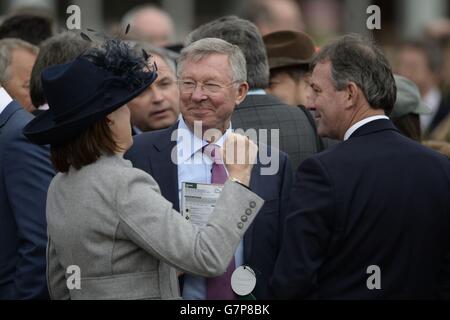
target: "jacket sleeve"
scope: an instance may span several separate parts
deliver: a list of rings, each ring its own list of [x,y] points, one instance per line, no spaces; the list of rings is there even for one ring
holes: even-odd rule
[[[264,201],[246,188],[230,181],[226,183],[207,225],[201,228],[191,224],[176,211],[172,209],[172,204],[161,195],[157,184],[151,176],[137,169],[133,169],[133,174],[124,176],[125,181],[121,185],[116,196],[118,214],[121,221],[121,226],[128,237],[150,254],[167,263],[186,272],[204,276],[215,276],[224,273],[240,240],[262,206]]]
[[[59,263],[54,245],[50,237],[49,237],[48,241],[47,252],[47,281],[51,300],[70,300],[70,295],[69,290],[67,286],[65,275],[65,271],[61,264]]]
[[[5,149],[5,158],[2,170],[4,175],[8,199],[16,223],[19,247],[14,279],[17,299],[48,299],[48,292],[45,277],[45,253],[47,240],[45,211],[47,190],[54,173],[53,168],[50,162],[49,148],[32,144],[21,134],[13,141]]]
[[[317,272],[324,260],[332,229],[330,224],[335,211],[334,190],[329,178],[319,161],[313,158],[308,158],[299,167],[291,194],[291,209],[284,226],[284,233],[281,251],[276,263],[271,283],[271,289],[277,298],[286,299],[296,299],[310,297],[317,287]]]

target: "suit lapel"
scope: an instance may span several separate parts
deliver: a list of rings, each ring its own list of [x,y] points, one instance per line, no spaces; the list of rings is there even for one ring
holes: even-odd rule
[[[178,181],[178,174],[177,165],[172,161],[171,156],[172,151],[176,146],[176,141],[171,141],[172,132],[176,130],[179,124],[177,123],[164,133],[159,140],[155,142],[153,146],[154,148],[153,152],[150,152],[152,171],[155,180],[160,182],[159,185],[162,193],[171,203],[172,201],[175,210],[179,211]]]
[[[4,126],[14,113],[15,113],[22,108],[21,107],[17,102],[13,101],[14,102],[9,103],[5,109],[0,113],[0,128],[2,128]]]

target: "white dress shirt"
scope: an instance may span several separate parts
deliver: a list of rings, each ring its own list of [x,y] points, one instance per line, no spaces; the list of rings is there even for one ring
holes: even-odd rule
[[[9,95],[4,88],[0,87],[0,115],[3,111],[13,100]]]
[[[344,141],[348,140],[351,135],[358,129],[368,123],[373,121],[381,119],[385,119],[389,120],[389,118],[387,116],[383,115],[380,115],[376,116],[372,116],[359,121],[350,127],[346,132],[344,136]]]
[[[177,157],[179,202],[181,208],[181,191],[183,182],[206,183],[211,184],[211,178],[212,160],[207,156],[202,153],[202,148],[209,143],[203,140],[194,134],[187,126],[183,118],[181,118],[178,125],[177,140]],[[206,288],[206,278],[186,274],[184,277],[183,291],[182,295],[184,299],[193,300],[205,300],[207,295]],[[243,263],[243,241],[241,241],[235,253],[235,265],[240,267]],[[231,124],[225,133],[215,144],[222,148],[226,137],[232,131]]]

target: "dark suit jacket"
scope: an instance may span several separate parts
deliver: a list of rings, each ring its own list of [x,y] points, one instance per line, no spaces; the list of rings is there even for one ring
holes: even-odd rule
[[[244,263],[253,268],[257,274],[257,283],[253,294],[259,299],[268,299],[272,297],[269,293],[268,282],[274,266],[279,251],[281,238],[281,230],[287,211],[288,198],[293,175],[290,163],[285,153],[279,152],[279,169],[276,175],[262,176],[258,173],[262,166],[259,162],[254,167],[251,178],[251,190],[264,199],[265,203],[244,237]],[[177,128],[178,122],[172,127],[158,131],[146,132],[134,137],[134,146],[124,155],[127,159],[131,160],[134,166],[147,172],[158,182],[163,196],[173,203],[175,209],[179,212],[178,179],[178,173],[177,166],[171,160],[171,152],[176,146],[176,141],[171,141],[171,134]]]
[[[271,283],[276,296],[283,299],[304,298],[337,299],[373,299],[436,298],[439,292],[450,293],[450,163],[449,159],[401,135],[389,120],[378,120],[362,126],[347,140],[308,159],[299,167],[291,194],[292,208],[285,225],[283,245]],[[375,265],[381,269],[381,290],[369,290],[366,283],[372,273],[367,274],[367,267]]]
[[[0,275],[0,299],[39,299],[48,298],[48,294],[45,275],[46,261],[46,245],[47,241],[45,211],[47,189],[54,173],[50,160],[48,148],[35,145],[25,138],[22,133],[22,129],[33,117],[16,102],[11,102],[0,115]]]
[[[281,102],[278,98],[268,95],[247,95],[243,102],[235,108],[232,117],[232,121],[233,129],[253,129],[257,130],[262,129],[279,129],[279,149],[287,153],[294,168],[297,168],[300,163],[305,159],[319,151],[319,147],[318,143],[319,139],[315,130],[305,114],[306,110],[293,106],[289,106]],[[266,143],[273,145],[271,140]],[[268,134],[269,139],[271,134]]]

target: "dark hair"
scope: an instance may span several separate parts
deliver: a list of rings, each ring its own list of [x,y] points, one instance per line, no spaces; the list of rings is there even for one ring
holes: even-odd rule
[[[57,171],[64,172],[68,172],[71,166],[77,170],[98,160],[102,154],[112,154],[118,150],[118,147],[113,138],[113,134],[108,125],[105,118],[103,118],[86,129],[76,137],[71,140],[69,140],[60,145],[51,145],[51,160]]]
[[[248,20],[241,19],[236,16],[225,16],[200,26],[189,34],[186,41],[186,46],[198,40],[205,38],[219,38],[237,46],[241,49],[246,59],[247,71],[247,81],[251,89],[263,89],[268,87],[269,77],[269,68],[265,46],[262,38],[256,26]]]
[[[52,20],[48,17],[36,15],[24,14],[17,14],[19,15],[14,15],[4,20],[0,27],[0,39],[5,38],[18,38],[37,46],[39,46],[41,42],[52,36]]]
[[[398,118],[393,118],[392,120],[395,126],[399,129],[402,134],[416,141],[421,142],[421,135],[420,120],[419,115],[410,113],[408,114]]]
[[[309,73],[309,66],[307,65],[298,65],[300,66],[295,66],[283,67],[275,68],[270,70],[270,76],[273,77],[281,73],[286,73],[288,74],[290,78],[297,82],[301,80],[305,75]]]
[[[63,64],[71,61],[81,54],[88,48],[90,47],[90,42],[83,40],[77,33],[71,32],[64,32],[48,39],[41,44],[40,50],[35,63],[33,67],[30,79],[30,95],[33,105],[37,108],[47,102],[42,88],[41,75],[42,71],[46,68],[53,65]]]
[[[320,51],[314,58],[311,65],[311,71],[320,62],[331,61],[331,74],[334,86],[338,90],[342,90],[347,86],[349,82],[354,82],[362,91],[371,108],[385,110],[386,114],[390,114],[396,100],[396,87],[394,77],[388,61],[380,49],[371,41],[355,34],[351,34],[340,38],[323,47]]]

